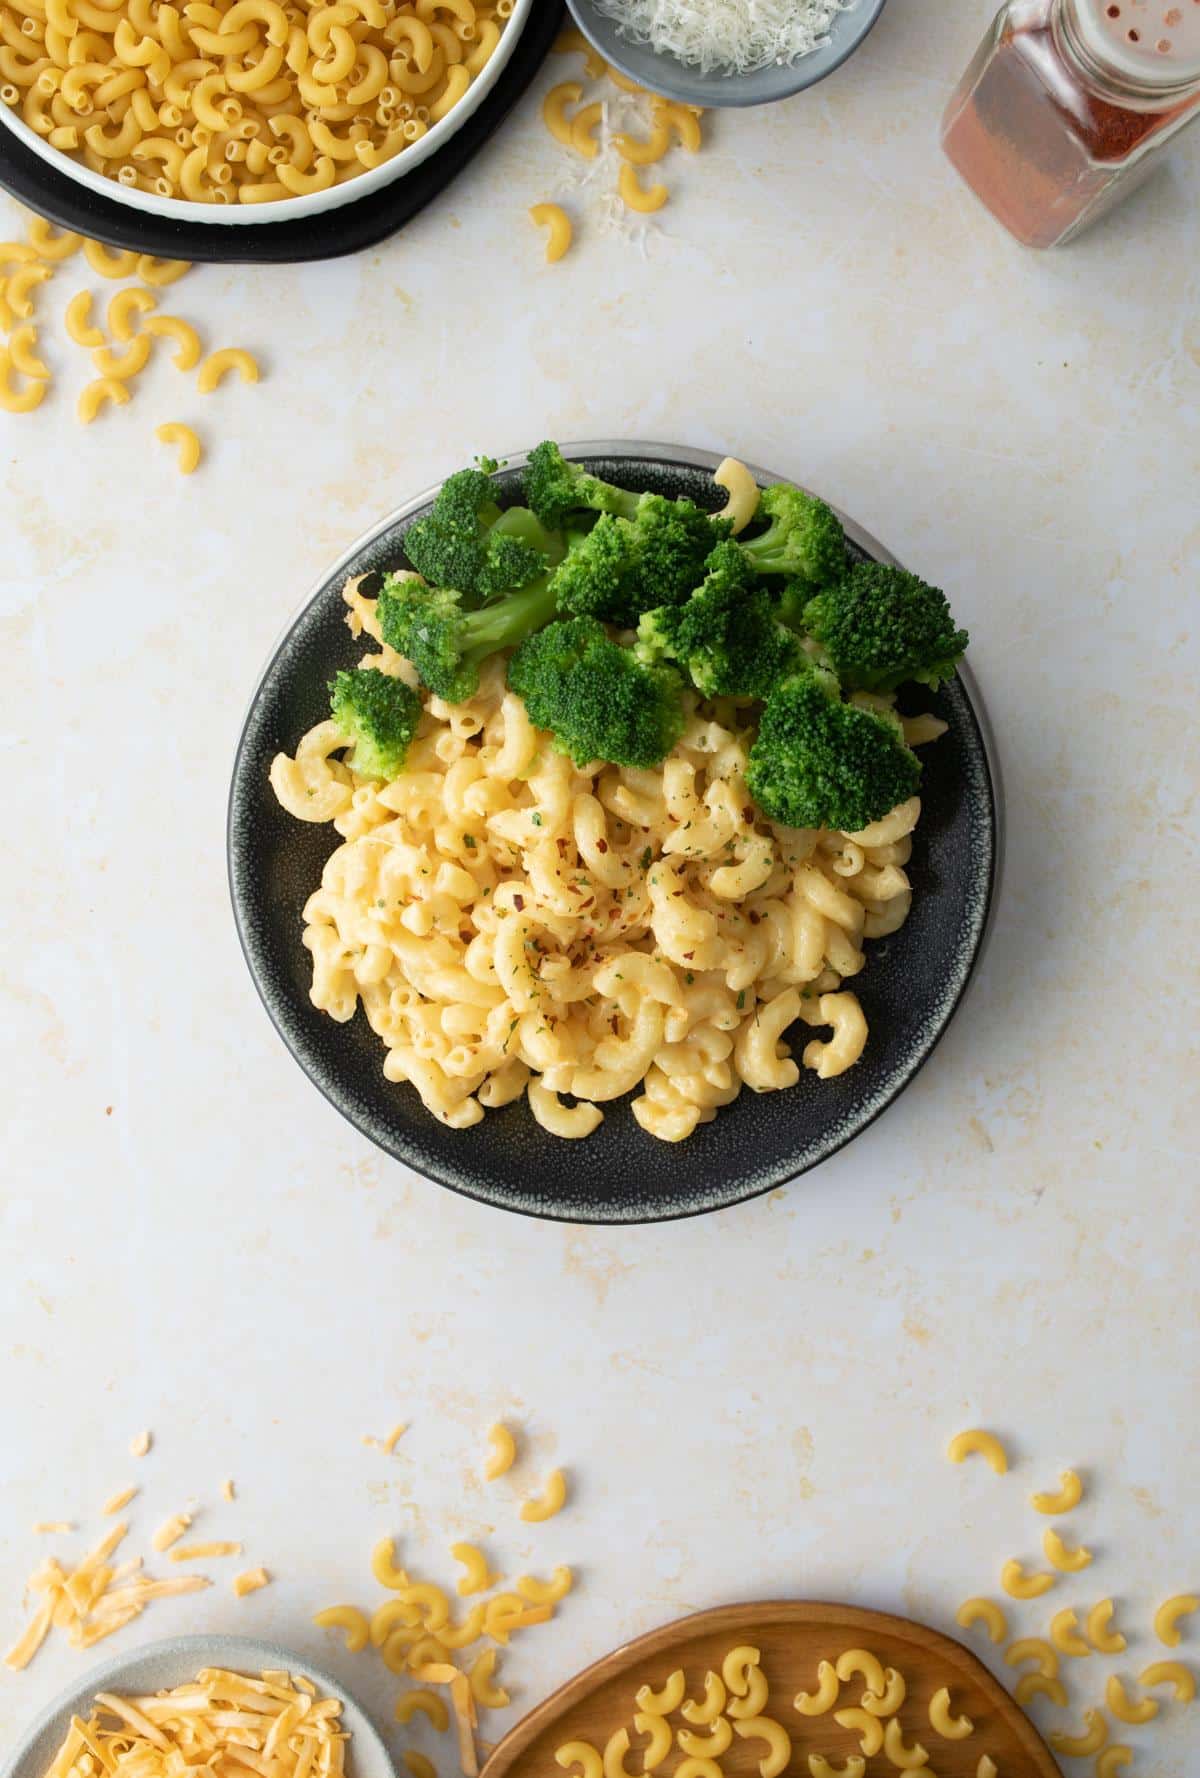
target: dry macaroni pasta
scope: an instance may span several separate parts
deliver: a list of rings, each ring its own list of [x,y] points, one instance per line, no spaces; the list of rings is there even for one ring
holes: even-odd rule
[[[260,203],[326,189],[399,155],[457,105],[494,53],[513,6],[509,0],[215,0],[213,4],[149,5],[143,0],[0,0],[1,99],[51,145],[114,181],[162,197],[209,204]],[[83,248],[93,269],[107,277],[139,276],[160,287],[180,276],[187,263],[110,251],[88,241]],[[74,237],[39,235],[36,248],[46,259],[63,258],[78,244]]]
[[[829,1033],[806,1044],[801,1063],[823,1080],[844,1072],[861,1056],[868,1032],[857,997],[844,984],[866,964],[863,940],[895,931],[907,913],[912,894],[904,868],[921,805],[915,797],[859,835],[774,827],[750,803],[744,783],[750,735],[733,702],[691,699],[688,725],[677,747],[656,772],[605,765],[581,771],[531,724],[497,657],[485,665],[476,697],[456,706],[430,695],[402,774],[389,783],[357,779],[343,761],[346,739],[331,720],[319,723],[271,766],[278,801],[299,820],[332,823],[341,837],[303,911],[315,1006],[344,1023],[361,1007],[386,1048],[384,1074],[415,1087],[427,1109],[450,1127],[465,1129],[524,1092],[540,1125],[571,1140],[598,1126],[606,1103],[633,1091],[636,1121],[654,1138],[681,1141],[747,1087],[759,1093],[787,1088],[800,1076],[783,1035],[796,1020]],[[374,602],[352,581],[345,591],[352,631],[378,638]],[[407,664],[383,645],[366,660],[386,673],[411,678]]]

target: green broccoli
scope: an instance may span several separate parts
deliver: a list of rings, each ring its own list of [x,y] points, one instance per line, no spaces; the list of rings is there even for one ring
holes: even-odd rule
[[[916,791],[920,769],[916,756],[903,744],[898,723],[840,700],[836,680],[824,669],[809,667],[778,685],[767,700],[757,735],[750,752],[746,780],[750,796],[770,819],[791,827],[836,829],[854,833],[878,820]]]
[[[563,529],[571,515],[586,510],[631,518],[641,496],[610,484],[565,459],[556,443],[548,440],[538,445],[530,454],[524,477],[524,491],[528,505],[549,529]]]
[[[403,545],[410,563],[429,582],[484,601],[523,586],[543,572],[547,565],[547,552],[516,533],[515,521],[503,519],[490,475],[497,468],[494,460],[482,458],[478,467],[465,469],[447,477],[428,515],[414,522],[404,534]]]
[[[396,575],[386,575],[377,603],[377,615],[384,641],[413,663],[423,683],[449,703],[466,702],[478,689],[479,667],[488,656],[515,644],[553,618],[556,604],[549,573],[482,608],[474,608],[454,589],[429,586],[418,578]]]
[[[767,529],[753,538],[739,540],[744,556],[757,573],[798,578],[818,587],[844,573],[846,557],[844,531],[836,515],[824,502],[787,483],[779,483],[766,487],[761,496],[756,516],[769,521]]]
[[[595,759],[646,769],[659,763],[679,739],[685,725],[681,680],[673,668],[641,662],[633,652],[612,641],[596,619],[581,617],[553,622],[518,646],[508,664],[508,686],[522,698],[532,723],[553,733],[556,745],[580,765]]]
[[[848,688],[889,691],[910,680],[935,688],[952,675],[970,640],[966,631],[956,628],[944,592],[903,569],[871,561],[856,562],[841,579],[809,598],[803,610],[803,627],[814,637],[842,681]]]
[[[339,671],[329,685],[332,718],[354,748],[349,763],[359,776],[390,780],[399,774],[423,710],[419,695],[403,681],[371,667]]]
[[[632,519],[602,514],[589,532],[576,539],[555,574],[555,585],[559,609],[572,615],[591,616],[624,626],[634,626],[644,611],[685,602],[703,575],[705,561],[716,543],[728,534],[727,522],[713,519],[689,501],[677,501],[655,494],[639,495]]]
[[[684,604],[645,612],[638,625],[639,653],[650,660],[665,655],[677,660],[704,695],[766,698],[776,684],[803,663],[803,651],[798,638],[777,621],[773,604],[734,541],[719,543],[707,558],[705,579]]]

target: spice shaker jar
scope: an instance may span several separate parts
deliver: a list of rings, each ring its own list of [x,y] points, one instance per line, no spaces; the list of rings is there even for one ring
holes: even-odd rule
[[[1169,139],[1200,113],[1200,0],[1008,0],[948,104],[942,123],[942,145],[955,167],[985,205],[1024,244],[1039,249],[1065,243],[1113,206],[1149,172]]]

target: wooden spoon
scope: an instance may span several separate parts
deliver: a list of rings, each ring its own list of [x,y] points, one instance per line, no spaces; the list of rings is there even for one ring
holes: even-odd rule
[[[677,1620],[611,1652],[561,1687],[513,1728],[487,1759],[481,1778],[560,1778],[555,1751],[567,1741],[584,1740],[602,1752],[611,1734],[624,1727],[630,1735],[627,1771],[640,1774],[646,1738],[634,1728],[635,1694],[644,1683],[659,1690],[677,1667],[685,1670],[687,1699],[702,1699],[706,1672],[720,1673],[726,1653],[744,1643],[758,1649],[771,1692],[762,1712],[785,1726],[793,1742],[786,1778],[809,1778],[808,1754],[822,1754],[838,1768],[862,1749],[857,1730],[836,1724],[835,1711],[860,1707],[865,1681],[856,1675],[843,1682],[831,1711],[817,1717],[801,1715],[792,1703],[798,1692],[816,1692],[818,1663],[832,1662],[850,1648],[864,1648],[904,1676],[908,1696],[898,1713],[906,1748],[919,1741],[929,1758],[912,1778],[976,1778],[984,1754],[993,1760],[998,1778],[1060,1778],[1059,1768],[1033,1724],[976,1656],[957,1642],[913,1621],[873,1611],[806,1600],[728,1605]],[[762,1741],[736,1736],[718,1763],[725,1778],[756,1778],[765,1749]],[[949,1687],[952,1713],[972,1719],[973,1733],[959,1740],[943,1739],[930,1723],[929,1702],[942,1687]],[[902,1778],[882,1750],[867,1759],[867,1773]],[[654,1777],[668,1778],[683,1756],[677,1743]],[[673,1732],[693,1726],[677,1712],[669,1719]]]

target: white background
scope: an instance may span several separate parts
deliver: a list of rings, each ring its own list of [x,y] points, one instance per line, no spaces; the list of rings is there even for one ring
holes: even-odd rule
[[[962,188],[936,148],[937,117],[987,13],[940,0],[897,0],[843,73],[800,101],[712,119],[701,157],[669,161],[672,196],[644,255],[599,228],[596,194],[571,193],[577,245],[547,269],[524,210],[559,189],[569,165],[538,121],[538,94],[575,69],[556,58],[500,139],[403,235],[352,262],[198,271],[166,295],[214,344],[247,344],[262,356],[265,380],[200,399],[164,357],[127,408],[80,432],[72,415],[89,369],[53,319],[43,329],[60,374],[53,397],[31,418],[3,420],[8,1143],[0,1221],[0,1637],[23,1624],[22,1584],[40,1549],[35,1518],[77,1518],[94,1538],[100,1502],[127,1479],[142,1482],[133,1547],[191,1495],[204,1502],[196,1533],[241,1537],[274,1586],[241,1604],[220,1584],[153,1608],[122,1641],[206,1626],[276,1633],[388,1705],[368,1660],[335,1653],[309,1614],[333,1599],[371,1602],[372,1540],[394,1531],[413,1566],[448,1576],[451,1535],[486,1534],[508,1574],[569,1558],[581,1581],[552,1632],[529,1634],[507,1664],[526,1705],[627,1635],[694,1608],[745,1595],[815,1594],[914,1613],[942,1627],[1008,1556],[1037,1557],[1041,1525],[1024,1503],[1069,1461],[1082,1468],[1090,1498],[1072,1525],[1099,1559],[1051,1602],[1085,1605],[1110,1592],[1143,1665],[1151,1604],[1198,1586],[1196,676],[1200,560],[1200,130],[1109,224],[1057,256],[1018,250]],[[925,574],[950,588],[1001,741],[1010,857],[982,977],[928,1067],[899,1104],[831,1163],[782,1192],[720,1217],[613,1233],[504,1217],[408,1175],[357,1137],[306,1083],[275,1037],[246,977],[228,911],[222,846],[228,771],[245,703],[269,645],[312,581],[363,527],[476,452],[565,437],[629,435],[742,453],[823,491]],[[60,1640],[0,1688],[0,1738],[82,1669]],[[1146,1778],[1200,1759],[1200,1706],[1143,1732]],[[486,1425],[505,1414],[526,1431],[527,1466],[494,1491],[476,1481]],[[963,1423],[997,1427],[1011,1441],[1014,1474],[947,1465],[945,1438]],[[571,1510],[545,1528],[523,1527],[515,1501],[553,1461],[568,1468]],[[151,431],[161,419],[194,420],[210,454],[192,480],[179,479]],[[1074,1708],[1096,1701],[1109,1662],[1072,1675]],[[43,297],[47,318],[85,281],[75,260]],[[394,1459],[363,1448],[399,1418],[411,1423]],[[139,1466],[127,1441],[144,1424],[154,1453]]]

